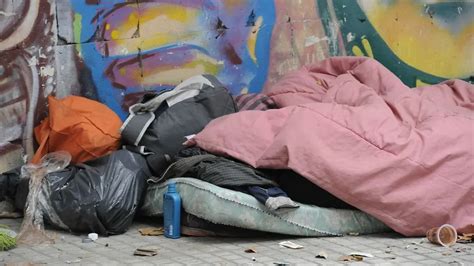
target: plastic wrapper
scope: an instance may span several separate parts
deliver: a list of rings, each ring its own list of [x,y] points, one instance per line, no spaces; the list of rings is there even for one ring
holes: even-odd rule
[[[60,151],[47,154],[43,156],[39,164],[26,164],[21,169],[22,177],[29,178],[29,192],[27,198],[24,217],[20,232],[17,237],[17,242],[20,244],[31,244],[54,243],[54,239],[50,236],[48,236],[44,230],[43,213],[40,196],[42,188],[43,179],[47,174],[62,170],[69,164],[71,157],[69,153]]]

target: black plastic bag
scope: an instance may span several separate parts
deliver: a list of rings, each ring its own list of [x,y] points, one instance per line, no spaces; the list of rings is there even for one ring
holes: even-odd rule
[[[82,164],[71,166],[64,170],[48,174],[45,179],[41,195],[44,217],[48,223],[73,232],[94,232],[102,235],[117,234],[125,232],[131,224],[141,201],[146,185],[146,180],[150,175],[145,158],[142,155],[125,150],[118,150],[107,156]]]
[[[0,174],[0,201],[9,201],[13,202],[14,208],[18,211],[22,212],[24,210],[29,189],[29,179],[25,178],[21,178],[21,167],[19,167]]]
[[[19,167],[17,168],[0,174],[0,201],[3,201],[8,199],[11,200],[15,200],[16,190],[21,179],[20,176],[21,172],[21,168]]]

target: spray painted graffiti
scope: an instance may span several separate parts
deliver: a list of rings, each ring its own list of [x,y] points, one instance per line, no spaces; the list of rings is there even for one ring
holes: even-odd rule
[[[53,89],[54,68],[48,65],[53,61],[52,37],[51,30],[53,19],[51,15],[51,4],[47,1],[12,1],[2,0],[0,4],[0,138],[0,158],[10,158],[0,160],[0,171],[17,162],[8,155],[25,153],[31,156],[34,151],[32,136],[33,127],[41,118],[44,109],[44,93],[49,94]]]
[[[275,18],[273,1],[227,0],[218,1],[212,0],[177,1],[163,0],[137,2],[117,1],[101,1],[95,4],[88,4],[82,1],[71,1],[74,13],[74,34],[78,49],[86,65],[90,68],[99,99],[125,118],[128,104],[136,101],[144,91],[170,89],[185,79],[193,75],[207,73],[216,75],[233,93],[252,92],[261,90],[267,75],[270,37]]]
[[[419,86],[427,83],[432,84],[448,79],[457,78],[473,82],[474,76],[474,61],[471,55],[474,50],[474,3],[467,1],[407,1],[391,0],[379,1],[361,0],[357,1],[347,0],[332,1],[328,0],[317,0],[318,7],[323,24],[330,39],[330,55],[361,55],[375,58],[396,74],[409,86]]]

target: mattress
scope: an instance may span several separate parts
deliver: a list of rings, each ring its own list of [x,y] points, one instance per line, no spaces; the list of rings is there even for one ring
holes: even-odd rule
[[[272,212],[250,195],[210,184],[194,178],[181,177],[171,179],[163,183],[150,185],[145,196],[144,202],[140,211],[142,215],[153,217],[161,217],[163,213],[163,195],[166,191],[168,182],[175,182],[178,191],[182,199],[182,208],[188,213],[213,223],[267,232],[299,236],[337,236],[354,233],[361,234],[367,234],[391,231],[385,224],[373,217],[359,210],[352,210],[325,208],[300,203],[300,208]]]

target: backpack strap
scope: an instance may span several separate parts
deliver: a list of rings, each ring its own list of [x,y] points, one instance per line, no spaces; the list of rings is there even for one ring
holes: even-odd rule
[[[130,107],[130,111],[133,111],[134,113],[143,112],[154,112],[165,100],[168,104],[168,106],[171,106],[178,102],[198,95],[204,86],[204,84],[214,87],[212,82],[208,79],[210,78],[203,75],[198,75],[185,80],[179,84],[172,90],[165,91],[161,93],[152,99],[144,103],[139,103],[135,104]]]
[[[143,146],[136,146],[128,145],[124,145],[123,144],[122,149],[127,150],[132,152],[141,154],[146,156],[147,155],[155,154],[153,152],[145,148],[147,147]]]
[[[123,142],[130,145],[137,146],[145,133],[150,124],[154,121],[156,115],[152,112],[143,112],[136,114],[132,111],[132,105],[130,108],[130,114],[120,129],[121,131],[121,137]]]

